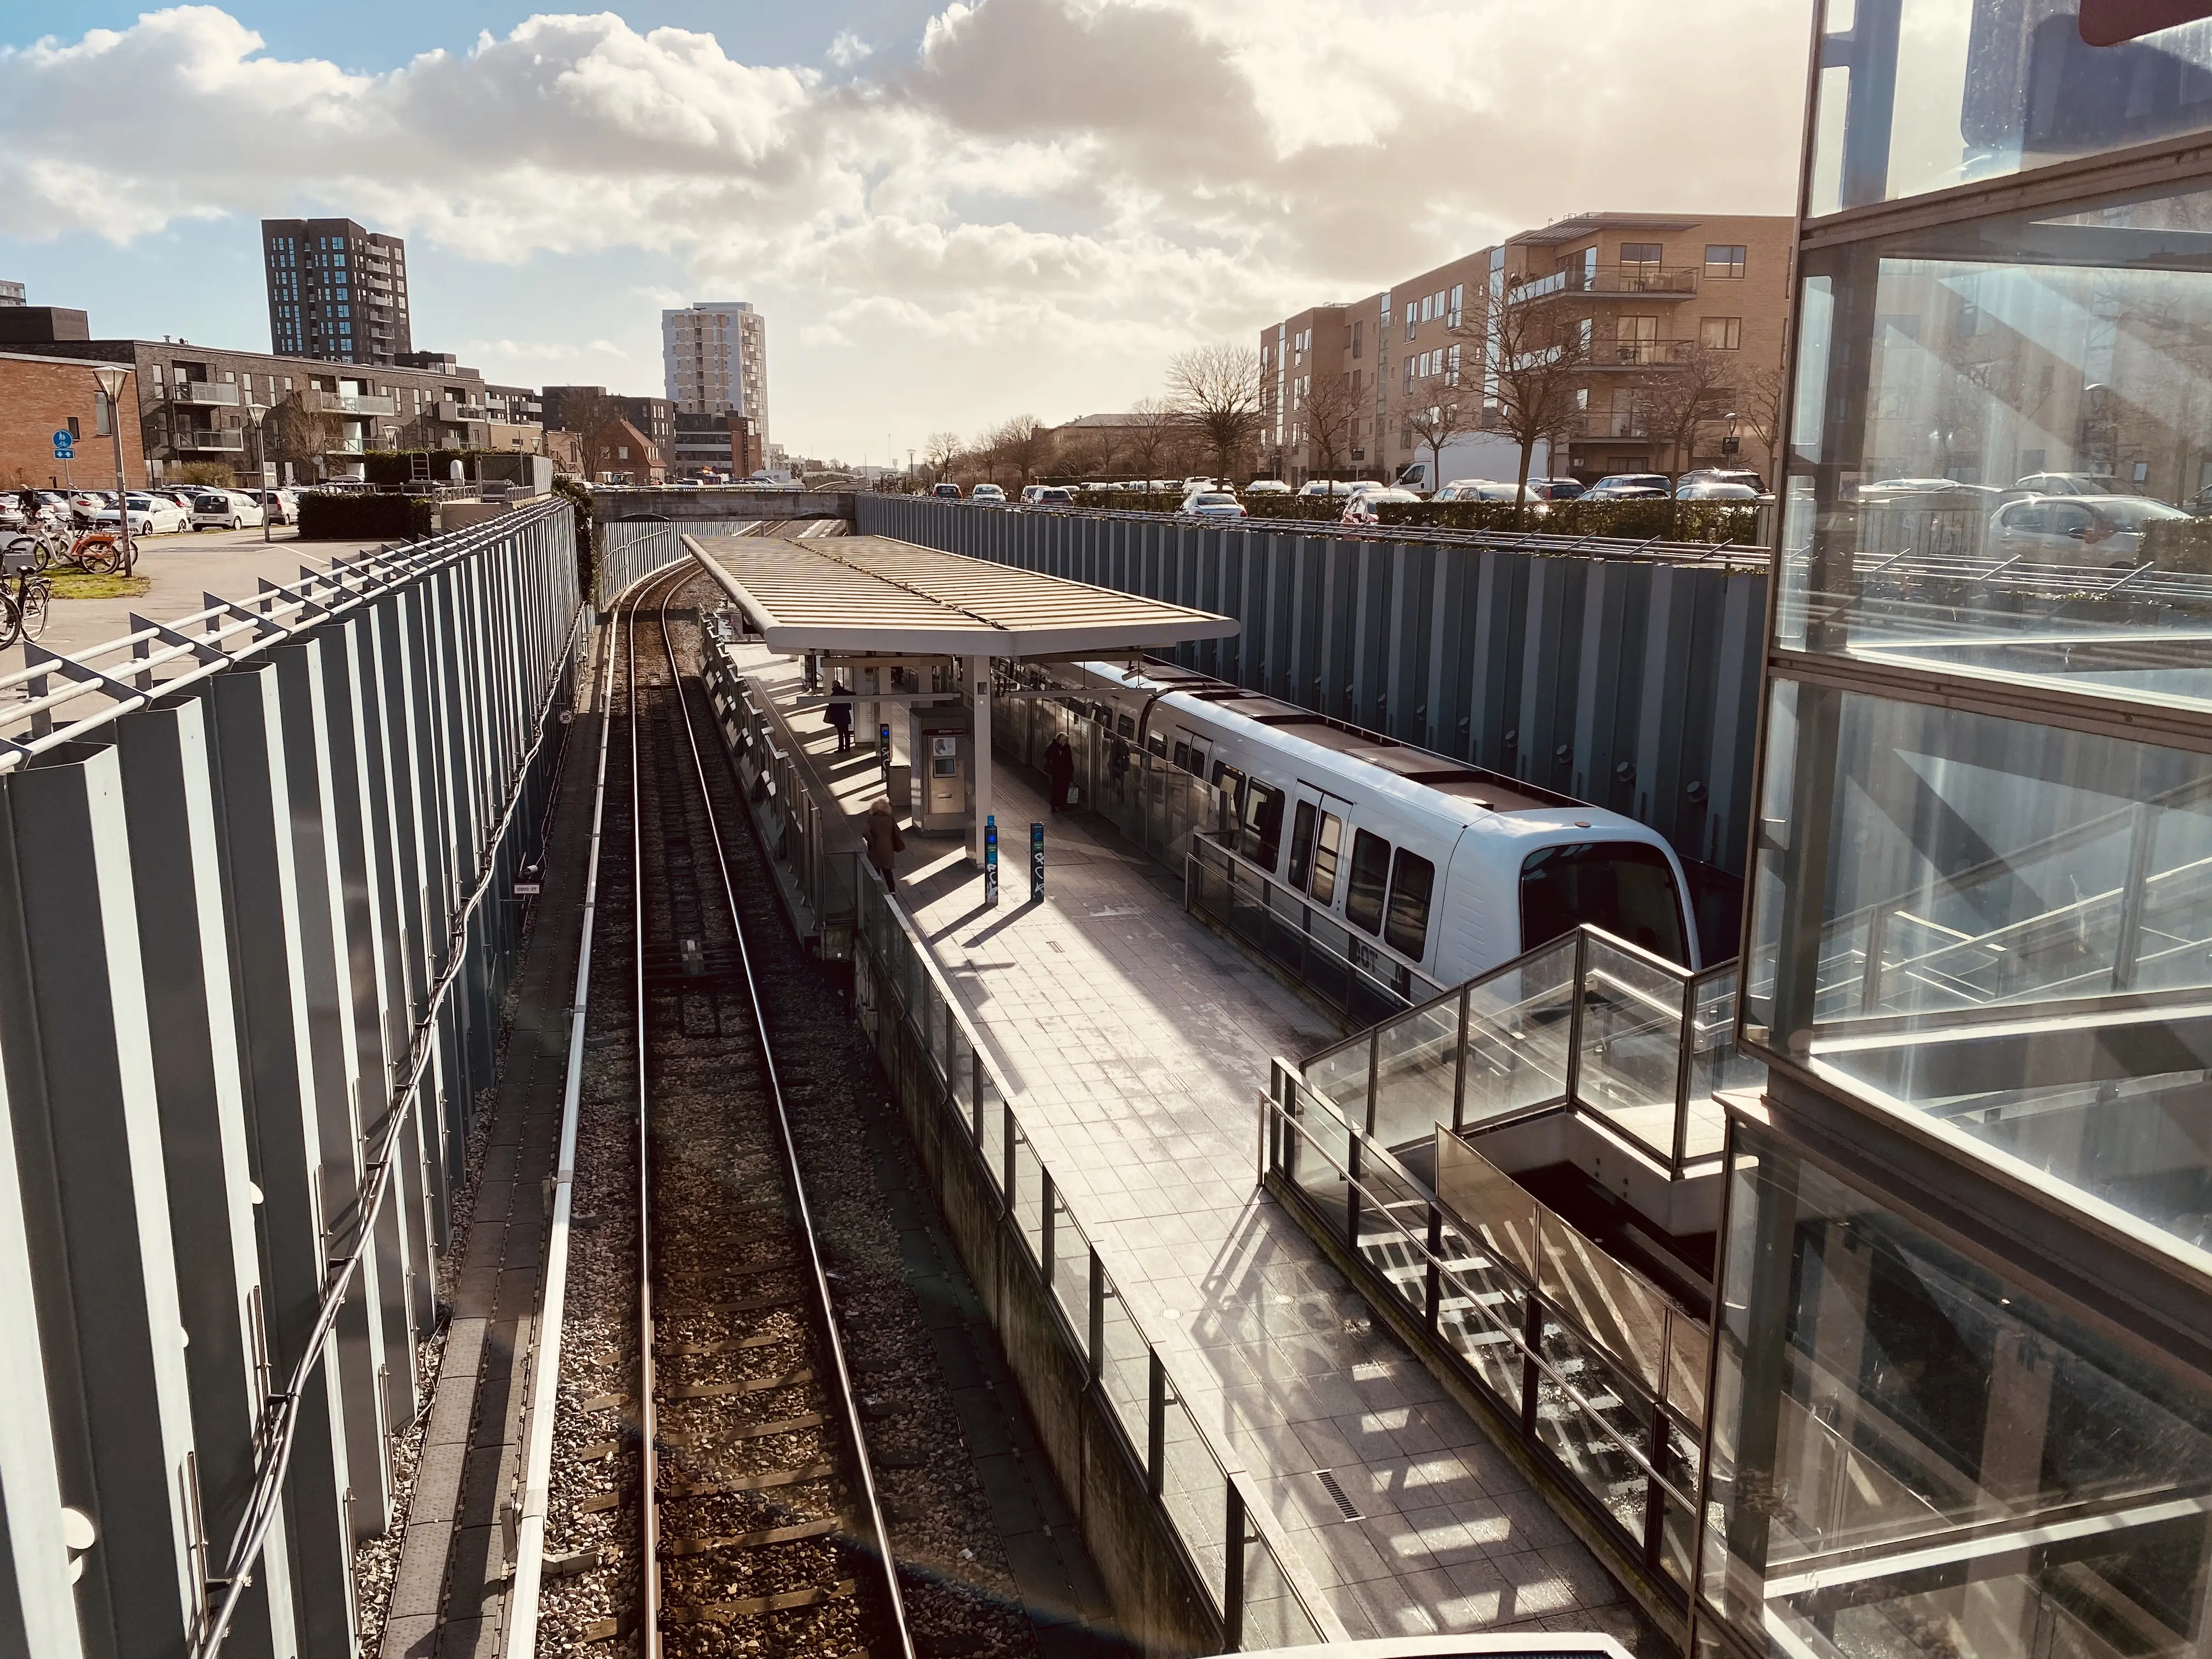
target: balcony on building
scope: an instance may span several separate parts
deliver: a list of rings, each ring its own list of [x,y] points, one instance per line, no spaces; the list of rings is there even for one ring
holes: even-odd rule
[[[236,406],[240,401],[239,387],[234,383],[179,380],[171,382],[170,397],[172,402],[198,406]]]
[[[236,453],[244,451],[246,434],[241,428],[201,428],[179,430],[174,434],[173,447],[179,450],[208,453]]]
[[[397,412],[396,400],[389,396],[310,390],[302,396],[309,412],[348,416],[392,416]]]
[[[1595,369],[1632,369],[1662,367],[1687,359],[1697,343],[1693,340],[1648,338],[1619,339],[1598,339],[1590,346],[1587,367]]]
[[[484,422],[490,418],[486,406],[480,404],[466,403],[451,399],[443,399],[437,404],[435,418],[441,422],[454,424]]]

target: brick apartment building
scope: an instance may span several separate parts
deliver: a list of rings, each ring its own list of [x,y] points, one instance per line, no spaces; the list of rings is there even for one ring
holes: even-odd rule
[[[603,399],[611,401],[621,415],[665,458],[674,453],[677,405],[667,398],[611,393],[600,386],[548,386],[542,392],[543,423],[548,428],[578,431],[578,410]]]
[[[586,439],[587,472],[591,482],[605,484],[656,484],[666,482],[667,473],[662,453],[635,424],[624,418],[600,427]]]
[[[319,453],[293,459],[298,481],[362,477],[366,451],[399,448],[451,449],[489,447],[489,422],[482,374],[443,360],[439,368],[361,368],[270,354],[216,349],[184,342],[92,338],[84,313],[27,307],[0,313],[0,349],[24,350],[40,356],[125,363],[135,369],[141,440],[149,469],[156,482],[189,462],[225,464],[248,477],[260,453],[258,428],[274,407],[295,397],[324,429]]]
[[[114,481],[114,443],[106,402],[95,380],[95,365],[76,358],[45,356],[30,351],[0,349],[0,487],[112,487]],[[125,478],[130,484],[141,487],[149,481],[138,423],[125,420],[122,433]],[[75,460],[67,464],[53,459],[52,434],[69,429],[77,439]]]
[[[1303,416],[1316,376],[1338,376],[1355,407],[1329,469],[1341,475],[1395,477],[1427,455],[1407,417],[1449,397],[1494,418],[1494,384],[1486,385],[1486,355],[1497,348],[1480,337],[1486,293],[1557,296],[1591,342],[1575,413],[1547,465],[1551,474],[1592,479],[1612,471],[1679,471],[1735,459],[1772,475],[1772,457],[1757,434],[1772,430],[1771,414],[1757,406],[1779,394],[1793,221],[1777,216],[1664,216],[1606,212],[1566,219],[1462,256],[1355,302],[1316,307],[1261,331],[1263,459],[1295,483],[1323,470],[1323,448]],[[1694,359],[1719,379],[1685,453],[1653,426],[1653,387]],[[1500,447],[1470,437],[1459,447],[1466,465]],[[1455,477],[1454,447],[1445,447],[1444,473]],[[1735,456],[1724,453],[1723,439],[1737,438]]]
[[[767,465],[759,426],[750,416],[733,412],[697,413],[678,410],[674,414],[672,445],[663,452],[670,472],[676,477],[692,477],[707,469],[729,471],[736,478],[745,478]]]

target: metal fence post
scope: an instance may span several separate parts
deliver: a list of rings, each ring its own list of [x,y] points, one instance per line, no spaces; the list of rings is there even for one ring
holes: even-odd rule
[[[983,1139],[984,1073],[982,1057],[980,1052],[970,1048],[970,1121],[973,1137],[979,1148]]]
[[[1241,1647],[1244,1597],[1244,1568],[1247,1544],[1246,1519],[1242,1492],[1232,1477],[1226,1481],[1225,1501],[1224,1610],[1224,1651],[1234,1652]]]
[[[1018,1127],[1012,1104],[1003,1104],[1002,1170],[1002,1197],[1006,1212],[1011,1217],[1016,1213],[1017,1147]]]
[[[1146,1474],[1148,1493],[1157,1500],[1164,1492],[1165,1426],[1167,1388],[1164,1367],[1157,1351],[1147,1347],[1148,1382]]]
[[[1457,1028],[1458,1032],[1455,1059],[1455,1078],[1451,1127],[1455,1134],[1463,1129],[1468,1048],[1471,1015],[1471,983],[1462,986],[1459,997]]]
[[[1441,1272],[1439,1262],[1442,1247],[1443,1214],[1439,1205],[1432,1203],[1427,1206],[1428,1218],[1426,1244],[1428,1255],[1425,1265],[1425,1322],[1427,1328],[1432,1334],[1437,1332],[1439,1322],[1441,1298]]]
[[[1671,1173],[1679,1180],[1686,1160],[1688,1108],[1696,1056],[1698,975],[1686,976],[1682,998],[1671,1158]]]
[[[1586,929],[1578,927],[1575,935],[1568,1048],[1564,1083],[1565,1104],[1571,1107],[1577,1104],[1581,1058],[1584,994],[1588,961],[1588,936]]]
[[[1054,1184],[1050,1172],[1040,1161],[1041,1223],[1041,1252],[1043,1282],[1048,1292],[1054,1283],[1056,1202]]]
[[[1091,1383],[1096,1387],[1103,1376],[1106,1298],[1116,1293],[1109,1289],[1097,1249],[1094,1247],[1089,1252],[1089,1372]]]

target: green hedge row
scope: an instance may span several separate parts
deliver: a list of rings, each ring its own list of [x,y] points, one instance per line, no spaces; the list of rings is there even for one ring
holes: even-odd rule
[[[428,498],[349,492],[307,494],[300,501],[300,540],[378,539],[404,541],[431,533],[433,505]]]
[[[412,457],[425,454],[429,461],[429,483],[437,484],[449,483],[449,463],[454,459],[463,460],[467,477],[475,477],[475,461],[479,456],[513,454],[513,450],[458,448],[451,449],[368,452],[362,457],[365,480],[378,486],[397,488],[410,483]]]
[[[2153,520],[2146,523],[2142,558],[2150,560],[2160,571],[2212,574],[2212,520],[2200,519],[2187,521]]]

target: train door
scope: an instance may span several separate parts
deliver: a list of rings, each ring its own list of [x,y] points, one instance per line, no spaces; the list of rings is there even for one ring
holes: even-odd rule
[[[1334,908],[1340,895],[1351,801],[1301,781],[1295,785],[1285,879],[1288,884],[1305,894],[1323,908]]]

